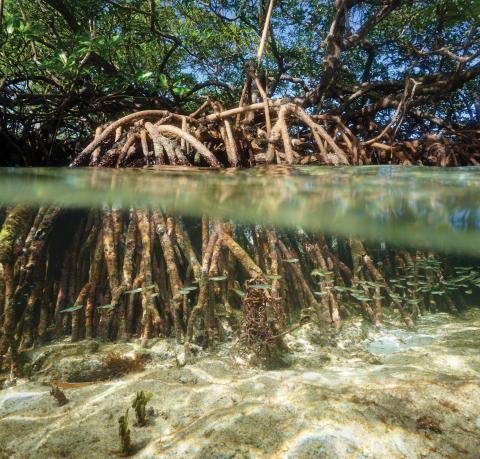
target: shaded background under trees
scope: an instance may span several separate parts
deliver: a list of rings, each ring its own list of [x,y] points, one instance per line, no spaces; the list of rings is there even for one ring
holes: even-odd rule
[[[98,125],[132,112],[147,109],[164,109],[181,114],[193,112],[208,95],[228,107],[237,106],[246,77],[245,66],[255,59],[269,0],[196,1],[178,0],[3,0],[1,9],[0,56],[0,165],[48,165],[67,164],[87,143]],[[403,0],[276,0],[274,7],[264,58],[258,71],[271,99],[286,99],[304,107],[309,114],[336,114],[361,141],[380,136],[388,142],[441,136],[451,141],[478,142],[480,119],[480,2],[476,0],[443,0],[425,1]],[[476,164],[479,160],[472,154],[459,164]]]

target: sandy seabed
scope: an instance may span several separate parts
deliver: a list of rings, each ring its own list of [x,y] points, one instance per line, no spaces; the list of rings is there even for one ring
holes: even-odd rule
[[[168,340],[160,340],[144,350],[137,343],[89,345],[84,343],[73,346],[67,342],[56,343],[31,352],[37,369],[30,380],[19,380],[16,385],[0,390],[0,458],[119,458],[118,419],[130,405],[136,391],[143,390],[154,394],[148,405],[148,424],[144,427],[136,427],[134,413],[130,407],[131,438],[137,458],[466,458],[480,458],[480,310],[475,309],[458,318],[443,314],[430,315],[421,319],[415,332],[388,325],[377,330],[354,321],[346,325],[335,342],[325,343],[313,326],[306,326],[285,339],[290,351],[285,356],[285,368],[270,370],[252,368],[227,345],[220,346],[215,353],[198,352],[193,365],[180,366],[183,348]],[[50,393],[49,380],[88,381],[90,373],[101,365],[102,358],[111,350],[128,355],[138,352],[149,358],[143,371],[104,381],[63,389],[70,403],[60,407]]]

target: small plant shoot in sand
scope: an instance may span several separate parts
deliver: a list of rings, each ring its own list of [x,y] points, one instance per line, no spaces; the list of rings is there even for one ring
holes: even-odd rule
[[[130,431],[128,423],[128,408],[124,415],[120,416],[118,420],[119,428],[119,434],[121,445],[121,451],[124,455],[128,455],[132,452],[132,447],[130,435]]]
[[[135,397],[132,403],[132,407],[135,411],[137,420],[137,426],[146,426],[146,405],[151,399],[153,395],[152,393],[147,393],[145,394],[143,390],[137,392]]]

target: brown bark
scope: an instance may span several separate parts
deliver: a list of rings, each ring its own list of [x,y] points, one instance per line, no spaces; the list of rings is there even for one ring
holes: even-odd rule
[[[231,251],[238,261],[244,268],[250,276],[251,278],[255,279],[257,278],[264,279],[264,275],[262,271],[258,266],[251,258],[248,254],[231,236],[223,232],[220,236],[222,244],[229,250]]]
[[[191,313],[187,326],[187,330],[184,343],[185,347],[185,357],[187,361],[191,359],[191,355],[190,344],[193,336],[195,321],[199,315],[203,312],[206,306],[208,298],[208,275],[211,257],[217,240],[219,236],[217,232],[214,232],[210,237],[210,238],[203,254],[201,273],[199,284],[199,294],[197,303]]]
[[[170,237],[167,230],[167,224],[163,216],[156,210],[153,214],[153,220],[158,237],[159,237],[167,270],[172,298],[171,310],[174,320],[175,334],[177,342],[180,343],[182,336],[182,330],[180,320],[180,312],[182,308],[182,297],[179,292],[179,290],[182,286],[175,258],[174,248]]]
[[[144,323],[144,340],[150,336],[150,328],[152,324],[159,328],[161,327],[161,319],[152,296],[155,293],[149,288],[153,286],[151,258],[152,243],[150,235],[150,220],[148,210],[138,210],[137,213],[138,228],[142,247],[142,260],[143,282],[142,300]]]
[[[0,233],[0,262],[3,266],[4,274],[5,294],[3,329],[0,338],[0,359],[11,347],[12,358],[16,357],[16,344],[14,335],[15,327],[15,307],[14,294],[15,290],[14,279],[14,254],[13,250],[16,239],[20,236],[27,233],[28,226],[32,221],[34,214],[33,210],[27,206],[19,205],[9,210]],[[0,369],[2,362],[0,361]]]
[[[295,275],[298,285],[298,286],[302,288],[303,292],[306,296],[309,306],[313,307],[317,315],[318,319],[320,325],[330,324],[331,321],[329,315],[327,318],[327,311],[325,311],[321,308],[310,289],[302,273],[300,268],[297,263],[288,263]],[[292,255],[283,242],[279,240],[279,246],[281,254],[287,259],[292,258]]]
[[[90,270],[89,281],[90,286],[84,312],[85,328],[85,338],[94,338],[94,311],[95,301],[97,297],[97,291],[100,286],[100,278],[102,270],[102,264],[104,259],[103,248],[103,235],[102,231],[99,231],[97,237],[96,245],[94,251],[93,258]]]

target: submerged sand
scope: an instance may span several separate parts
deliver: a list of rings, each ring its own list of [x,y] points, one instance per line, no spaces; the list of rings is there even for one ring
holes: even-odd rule
[[[0,390],[0,458],[120,458],[117,420],[130,405],[136,390],[152,392],[147,427],[134,426],[134,413],[130,407],[131,436],[136,458],[480,458],[480,312],[477,308],[459,318],[440,313],[422,318],[415,331],[407,331],[397,326],[368,327],[358,321],[347,324],[335,339],[326,339],[310,324],[285,339],[290,351],[284,356],[285,367],[273,370],[251,368],[226,345],[209,354],[199,350],[192,365],[182,366],[182,347],[163,339],[144,349],[134,343],[112,345],[83,343],[73,346],[67,342],[56,343],[30,353],[35,369],[31,380],[18,380],[15,386]],[[148,359],[145,370],[104,381],[88,381],[101,376],[103,357],[113,350],[129,357],[136,354]],[[49,393],[51,380],[70,382],[81,380],[93,383],[64,389],[69,403],[61,407]]]

